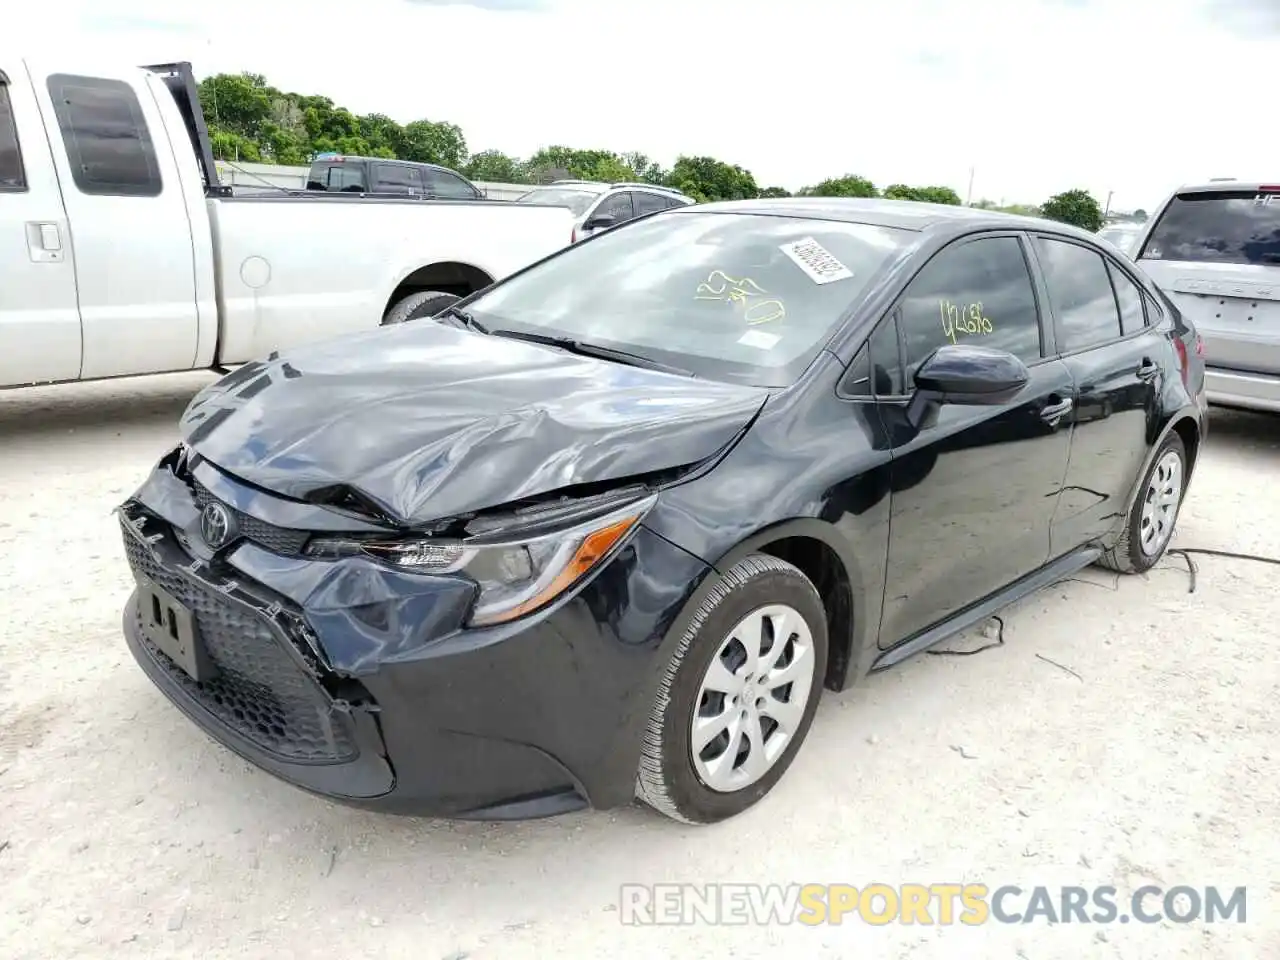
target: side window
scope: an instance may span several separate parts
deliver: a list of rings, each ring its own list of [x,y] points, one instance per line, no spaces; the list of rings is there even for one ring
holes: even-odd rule
[[[306,185],[306,190],[320,191],[324,191],[328,189],[329,174],[330,167],[322,165],[313,165],[310,169]]]
[[[634,218],[632,195],[630,192],[619,192],[603,200],[593,213],[591,217],[608,216],[614,216],[618,225]]]
[[[1120,313],[1121,331],[1126,336],[1145,327],[1146,321],[1143,304],[1143,294],[1137,285],[1116,265],[1108,262],[1107,266],[1110,273]]]
[[[75,184],[82,193],[94,195],[153,197],[162,193],[162,181],[156,153],[137,98],[132,88],[124,81],[54,73],[48,79],[47,84]]]
[[[435,196],[451,199],[476,199],[476,192],[467,182],[456,176],[440,170],[425,168],[423,173],[427,183],[429,192]]]
[[[0,82],[0,192],[17,192],[26,190],[25,174],[7,84]]]
[[[328,190],[342,192],[366,192],[364,164],[360,163],[353,164],[332,165],[329,170]]]
[[[422,194],[424,187],[422,177],[419,168],[388,164],[376,164],[375,169],[375,191],[405,194]]]
[[[637,192],[633,193],[635,216],[638,217],[670,208],[668,198],[656,194],[643,192]]]
[[[891,315],[883,320],[872,333],[867,342],[858,352],[846,373],[840,389],[843,395],[852,397],[895,396],[903,393],[901,364],[896,317]]]
[[[958,242],[935,255],[907,287],[899,307],[906,368],[902,378],[909,384],[918,368],[936,349],[946,344],[971,343],[1004,350],[1029,363],[1041,358],[1041,340],[1036,298],[1022,247],[1016,237],[997,237]]]
[[[1117,303],[1103,258],[1098,253],[1074,243],[1037,236],[1034,241],[1044,272],[1048,294],[1059,323],[1059,352],[1065,353],[1097,345],[1114,339],[1122,334]]]

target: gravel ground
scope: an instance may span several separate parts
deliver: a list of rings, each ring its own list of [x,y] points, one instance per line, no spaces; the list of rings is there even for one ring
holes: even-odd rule
[[[144,680],[122,644],[118,618],[130,586],[112,511],[174,438],[177,416],[205,374],[0,393],[0,957],[80,956],[526,958],[558,956],[1008,957],[1257,958],[1280,956],[1280,817],[1277,689],[1277,570],[1258,564],[1200,556],[1197,591],[1189,595],[1187,565],[1175,556],[1147,576],[1121,579],[1093,570],[1006,610],[1006,644],[973,657],[922,656],[843,695],[827,695],[802,755],[770,798],[732,823],[701,829],[678,826],[640,808],[522,824],[472,824],[384,818],[330,805],[260,774],[200,734]],[[622,927],[619,884],[664,882],[959,882],[1008,884],[1249,886],[1247,924],[929,927],[905,925]],[[1219,411],[1174,544],[1280,555],[1280,419]],[[958,650],[984,642],[977,633],[950,645]]]

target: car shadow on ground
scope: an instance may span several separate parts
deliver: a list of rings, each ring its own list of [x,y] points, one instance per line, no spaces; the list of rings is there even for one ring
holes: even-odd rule
[[[126,429],[132,432],[143,432],[155,428],[176,432],[180,415],[201,388],[214,381],[216,375],[202,371],[107,382],[0,390],[0,442],[44,435],[60,440],[70,431],[86,435],[111,433]]]

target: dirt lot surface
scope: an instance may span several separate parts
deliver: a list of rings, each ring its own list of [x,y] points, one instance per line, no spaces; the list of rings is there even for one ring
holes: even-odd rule
[[[682,828],[640,807],[523,824],[470,824],[385,818],[330,805],[261,774],[203,736],[144,679],[121,642],[119,612],[131,586],[112,512],[174,438],[178,413],[206,375],[0,393],[0,957],[394,957],[437,958],[657,957],[1234,958],[1280,957],[1280,654],[1280,569],[1203,556],[1193,595],[1185,561],[1174,556],[1146,577],[1120,579],[1096,570],[1048,589],[1005,612],[1007,644],[972,657],[922,656],[844,695],[826,695],[808,743],[772,797],[745,815],[715,828]],[[621,926],[619,884],[669,882],[902,882],[1073,885],[1248,886],[1247,923],[933,926]],[[1174,544],[1280,555],[1280,419],[1219,411]],[[984,642],[977,633],[949,645],[960,650]]]

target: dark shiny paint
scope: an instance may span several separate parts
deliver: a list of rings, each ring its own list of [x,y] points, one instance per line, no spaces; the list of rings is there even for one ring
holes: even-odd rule
[[[170,455],[124,508],[126,536],[144,536],[171,567],[190,559],[189,573],[255,595],[271,616],[298,617],[321,665],[314,677],[336,709],[361,717],[373,753],[345,784],[339,769],[283,764],[220,730],[148,663],[125,614],[132,649],[157,684],[214,736],[273,773],[312,791],[383,810],[492,818],[539,816],[583,806],[610,807],[631,801],[642,736],[662,672],[702,598],[737,560],[755,551],[769,551],[802,567],[823,595],[832,638],[826,687],[840,690],[1094,560],[1113,541],[1160,439],[1177,429],[1193,453],[1203,425],[1202,366],[1181,377],[1175,339],[1193,347],[1193,332],[1147,280],[1134,279],[1166,308],[1153,327],[1128,339],[1062,358],[1056,354],[1053,311],[1039,290],[1046,358],[1021,368],[982,352],[952,351],[934,370],[933,388],[1027,376],[1027,385],[1002,403],[944,402],[917,426],[907,414],[912,397],[848,397],[839,388],[849,363],[918,269],[951,242],[985,232],[1050,231],[1098,247],[1088,234],[1058,225],[924,204],[787,200],[704,205],[699,208],[852,219],[920,230],[920,241],[888,265],[856,311],[793,387],[770,392],[646,371],[423,322],[302,351],[239,371],[200,396],[182,422],[200,476],[219,498],[262,520],[315,531],[430,523],[536,495],[603,489],[639,478],[659,496],[621,551],[547,608],[498,628],[465,628],[471,587],[460,578],[404,573],[361,558],[330,561],[281,557],[245,541],[203,559],[178,545],[199,525],[192,498]],[[358,491],[370,509],[305,502],[335,484]],[[1159,369],[1155,377],[1137,377],[1138,360],[1149,356]]]

